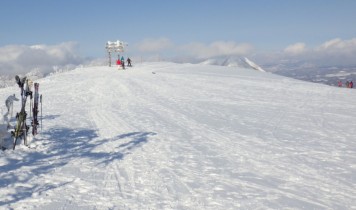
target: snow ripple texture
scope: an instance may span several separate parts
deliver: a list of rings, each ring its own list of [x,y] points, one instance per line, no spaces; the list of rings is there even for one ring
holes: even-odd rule
[[[200,65],[163,63],[138,64],[124,71],[113,67],[98,67],[82,68],[38,80],[43,98],[43,126],[39,135],[29,140],[30,148],[18,145],[15,150],[0,151],[0,209],[201,209],[356,209],[356,91],[305,82],[247,69]],[[20,92],[16,86],[0,90],[0,98],[3,102],[8,95]],[[14,110],[19,110],[20,103],[16,103]]]

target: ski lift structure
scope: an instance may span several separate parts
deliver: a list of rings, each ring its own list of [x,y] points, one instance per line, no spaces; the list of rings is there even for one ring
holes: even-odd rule
[[[128,44],[124,42],[118,40],[116,41],[109,41],[106,43],[106,47],[105,47],[107,51],[109,60],[108,59],[109,65],[110,68],[111,66],[111,54],[114,53],[120,53],[124,52],[125,46],[129,45]]]

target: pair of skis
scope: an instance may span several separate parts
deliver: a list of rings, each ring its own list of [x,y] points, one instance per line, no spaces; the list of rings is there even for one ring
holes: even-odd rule
[[[24,138],[24,144],[27,145],[27,136],[29,128],[29,127],[26,123],[27,116],[26,109],[26,104],[28,96],[30,96],[31,102],[33,95],[31,89],[30,91],[30,86],[32,86],[31,82],[25,77],[21,79],[20,79],[19,75],[15,77],[17,83],[21,89],[21,108],[20,112],[16,114],[16,118],[17,120],[16,124],[15,129],[12,133],[14,140],[13,146],[13,150],[15,149],[17,142],[18,139],[22,137]],[[40,98],[39,94],[39,83],[35,83],[34,86],[34,102],[32,110],[31,110],[33,114],[32,117],[32,123],[31,121],[32,129],[32,133],[34,137],[38,132],[37,133],[37,128],[39,124],[38,119],[38,113],[39,111],[38,106],[39,98],[42,103],[42,95]],[[41,108],[42,108],[42,104],[41,104]]]

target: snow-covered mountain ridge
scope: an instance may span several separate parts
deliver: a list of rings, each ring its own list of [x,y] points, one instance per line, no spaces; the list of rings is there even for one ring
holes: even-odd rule
[[[40,83],[40,92],[43,96],[43,127],[41,133],[30,141],[30,148],[18,144],[15,150],[0,151],[0,208],[7,209],[309,209],[353,209],[356,205],[355,175],[356,147],[356,120],[356,91],[300,81],[280,76],[233,67],[213,66],[197,64],[143,63],[125,71],[107,67],[82,68],[36,80]],[[19,87],[0,88],[0,100],[5,100],[8,95],[19,92]],[[19,110],[18,102],[14,110]]]
[[[258,65],[247,58],[245,57],[220,57],[218,58],[214,58],[208,59],[202,62],[201,63],[201,64],[210,65],[215,65],[231,67],[238,67],[242,68],[251,69],[263,72],[265,72],[265,70],[263,69]]]

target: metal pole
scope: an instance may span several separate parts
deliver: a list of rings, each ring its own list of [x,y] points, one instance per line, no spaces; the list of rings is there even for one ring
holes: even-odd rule
[[[111,67],[111,54],[110,50],[108,50],[109,62],[109,67]]]

